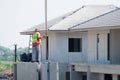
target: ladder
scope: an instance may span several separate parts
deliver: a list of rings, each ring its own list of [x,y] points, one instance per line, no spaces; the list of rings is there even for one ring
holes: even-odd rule
[[[30,35],[29,40],[29,42],[28,53],[32,53],[32,35]]]

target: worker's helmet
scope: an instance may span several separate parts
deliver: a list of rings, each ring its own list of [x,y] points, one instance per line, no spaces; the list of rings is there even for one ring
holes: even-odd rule
[[[40,30],[36,28],[35,31],[36,32],[38,32]]]

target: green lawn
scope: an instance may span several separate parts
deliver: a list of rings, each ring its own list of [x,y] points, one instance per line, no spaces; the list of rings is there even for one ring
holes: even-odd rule
[[[13,68],[13,62],[7,61],[0,61],[0,73],[6,70]]]

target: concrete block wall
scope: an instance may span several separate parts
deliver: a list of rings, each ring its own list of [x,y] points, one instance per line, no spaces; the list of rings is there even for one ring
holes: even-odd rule
[[[16,73],[14,73],[16,77],[17,80],[38,80],[38,73],[37,68],[38,70],[38,64],[37,63],[25,62],[18,62],[20,63],[15,63],[16,65]]]

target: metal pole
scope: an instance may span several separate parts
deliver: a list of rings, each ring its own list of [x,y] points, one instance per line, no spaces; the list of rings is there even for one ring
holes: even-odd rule
[[[47,0],[45,0],[45,22],[46,34],[47,36]]]
[[[48,50],[48,34],[47,21],[47,0],[45,0],[45,24],[46,36],[46,59],[47,61],[49,57]]]
[[[47,0],[45,0],[45,22],[46,34],[46,60],[48,60],[48,64],[47,67],[48,65],[47,74],[48,80],[50,80],[50,73],[49,66],[50,68],[49,63],[49,58],[48,45],[48,33],[47,20]]]
[[[17,44],[15,44],[15,63],[17,60]]]
[[[13,75],[15,80],[17,80],[17,64],[16,62],[14,65],[14,74]],[[15,57],[14,61],[15,59],[15,63],[17,59],[16,60],[17,56],[17,44],[14,44],[15,47],[14,54],[15,52],[14,59]]]

